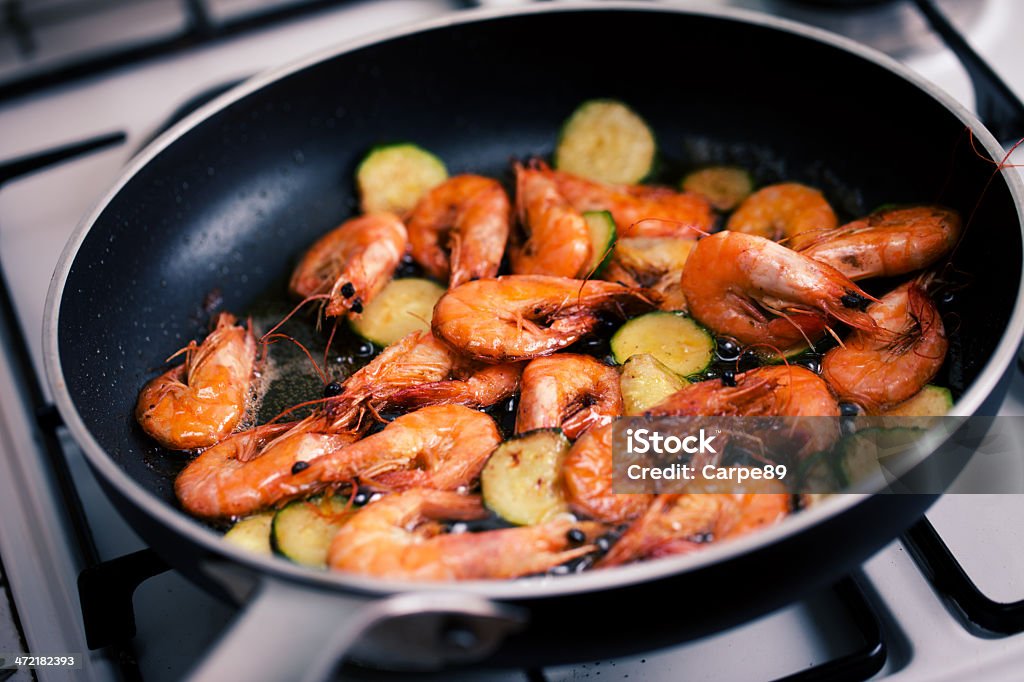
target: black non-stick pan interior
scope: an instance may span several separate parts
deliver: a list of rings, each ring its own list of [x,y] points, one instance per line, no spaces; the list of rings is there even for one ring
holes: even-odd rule
[[[963,124],[940,103],[889,70],[803,36],[725,19],[653,12],[587,10],[520,16],[437,29],[366,47],[301,70],[248,95],[201,122],[153,158],[116,195],[94,225],[73,262],[59,311],[59,350],[68,388],[86,425],[119,466],[162,499],[174,504],[169,477],[153,464],[155,448],[135,426],[132,414],[137,392],[163,359],[202,332],[208,319],[201,306],[210,292],[221,292],[225,309],[245,312],[270,283],[284,278],[305,246],[356,210],[352,172],[364,152],[377,143],[410,139],[439,154],[453,173],[472,171],[508,179],[510,159],[551,154],[560,123],[584,98],[615,97],[628,102],[650,122],[658,137],[664,180],[676,180],[681,169],[707,162],[734,162],[754,169],[759,183],[789,179],[821,187],[844,219],[890,202],[941,202],[961,210],[971,223],[955,262],[967,287],[957,294],[957,361],[949,380],[963,388],[973,379],[998,343],[1013,306],[1021,269],[1019,224],[1008,189],[1000,177],[982,194],[994,166],[973,152]]]

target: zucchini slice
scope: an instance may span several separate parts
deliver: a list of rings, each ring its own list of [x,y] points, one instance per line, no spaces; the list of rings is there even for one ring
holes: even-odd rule
[[[361,208],[364,213],[388,211],[401,215],[412,209],[429,190],[448,179],[448,172],[443,162],[435,155],[411,143],[400,143],[373,147],[356,170],[357,185],[361,199]]]
[[[712,166],[691,173],[685,176],[681,184],[683,190],[704,196],[714,208],[720,211],[730,211],[737,207],[743,200],[753,192],[753,181],[749,173],[742,168],[729,166]]]
[[[615,223],[611,213],[607,211],[587,211],[582,214],[589,230],[592,248],[592,259],[586,272],[591,276],[599,274],[612,258],[617,236]]]
[[[884,413],[885,416],[926,417],[946,415],[953,406],[953,399],[950,389],[933,385],[926,385],[920,392],[904,402],[897,405]]]
[[[562,467],[571,445],[560,429],[537,429],[511,438],[497,447],[488,460],[481,475],[482,496],[485,505],[508,522],[519,525],[532,525],[541,523],[569,510],[563,483]]]
[[[429,329],[434,305],[445,292],[444,288],[432,281],[418,278],[405,278],[390,281],[365,307],[361,315],[351,320],[351,326],[361,336],[381,346],[386,346],[402,338],[413,331],[424,331]]]
[[[841,472],[845,479],[845,484],[855,484],[877,472],[882,471],[888,457],[896,458],[912,446],[925,430],[913,428],[885,428],[871,427],[846,436],[839,445],[841,454]]]
[[[631,356],[624,363],[620,380],[620,387],[624,404],[624,413],[628,416],[641,415],[690,383],[677,375],[651,354],[642,353]]]
[[[656,311],[629,320],[617,331],[610,341],[611,351],[617,363],[622,364],[634,355],[644,353],[652,355],[674,373],[684,377],[699,373],[708,367],[714,358],[715,342],[711,334],[693,319],[675,312]]]
[[[275,515],[272,511],[247,517],[239,521],[223,536],[226,541],[239,547],[258,554],[268,555],[272,554],[270,539],[272,521]]]
[[[656,148],[655,138],[647,123],[629,107],[621,102],[608,99],[596,99],[583,102],[568,119],[563,126],[555,152],[554,167],[576,175],[611,184],[635,184],[650,174],[654,163]]]
[[[354,512],[349,506],[347,498],[340,496],[329,496],[295,501],[288,504],[274,515],[271,531],[271,545],[274,551],[296,563],[313,567],[325,567],[329,548],[335,534]]]

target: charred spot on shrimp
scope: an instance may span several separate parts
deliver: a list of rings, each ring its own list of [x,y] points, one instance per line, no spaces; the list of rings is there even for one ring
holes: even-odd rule
[[[863,311],[870,305],[871,300],[853,290],[847,290],[846,294],[840,297],[840,301],[844,307],[851,309],[855,309]]]

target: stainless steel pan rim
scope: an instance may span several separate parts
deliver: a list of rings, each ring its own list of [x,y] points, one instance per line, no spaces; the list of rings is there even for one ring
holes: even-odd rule
[[[157,521],[212,553],[269,575],[326,588],[381,594],[436,588],[442,584],[387,580],[308,570],[280,558],[264,558],[224,543],[220,535],[160,500],[123,472],[88,431],[67,389],[58,349],[58,323],[62,295],[74,258],[93,225],[109,203],[143,166],[208,116],[259,89],[327,59],[376,43],[427,30],[523,15],[590,10],[670,13],[707,16],[747,23],[792,33],[838,48],[891,71],[934,98],[968,127],[988,154],[999,160],[1005,151],[975,116],[941,89],[884,54],[840,36],[819,29],[749,11],[723,7],[654,5],[625,2],[583,2],[550,4],[504,9],[477,9],[372,35],[317,53],[251,79],[204,106],[159,137],[132,160],[114,186],[76,228],[62,254],[50,284],[45,306],[43,333],[45,370],[61,416],[92,466],[135,505]],[[735,541],[690,554],[603,571],[553,578],[535,578],[512,581],[471,581],[442,585],[445,591],[477,594],[502,599],[550,597],[620,587],[662,578],[735,557],[799,533],[866,500],[867,495],[845,495],[832,498],[773,527]],[[998,382],[1014,358],[1024,327],[1024,283],[1018,283],[1016,302],[1006,332],[978,378],[955,405],[956,414],[973,415]],[[1024,231],[1024,184],[1014,171],[1001,170],[1017,208],[1018,220]]]

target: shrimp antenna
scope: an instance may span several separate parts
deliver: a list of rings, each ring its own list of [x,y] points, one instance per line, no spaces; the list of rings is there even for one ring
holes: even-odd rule
[[[1006,151],[1001,160],[997,162],[990,158],[979,150],[976,143],[973,131],[967,127],[968,140],[974,154],[982,161],[994,165],[992,172],[982,188],[980,193],[966,220],[956,243],[945,258],[946,262],[951,263],[976,215],[983,199],[987,193],[992,183],[1001,170],[1008,168],[1018,168],[1023,165],[1009,163],[1009,159],[1024,142],[1024,138],[1019,139]]]
[[[325,385],[329,383],[326,376],[326,369],[328,365],[330,350],[332,344],[338,327],[339,318],[335,318],[333,325],[324,350],[323,361],[323,367],[325,371],[322,375],[323,380]]]
[[[304,299],[295,306],[287,315],[260,338],[260,343],[264,343],[266,338],[270,335],[274,333],[287,322],[303,307],[309,302],[317,300],[328,300],[331,296],[327,293],[315,294]]]
[[[321,379],[324,384],[328,384],[327,376],[325,370],[319,366],[306,346],[292,336],[282,333],[267,334],[263,338],[264,348],[280,340],[286,340],[295,344],[305,355]]]

